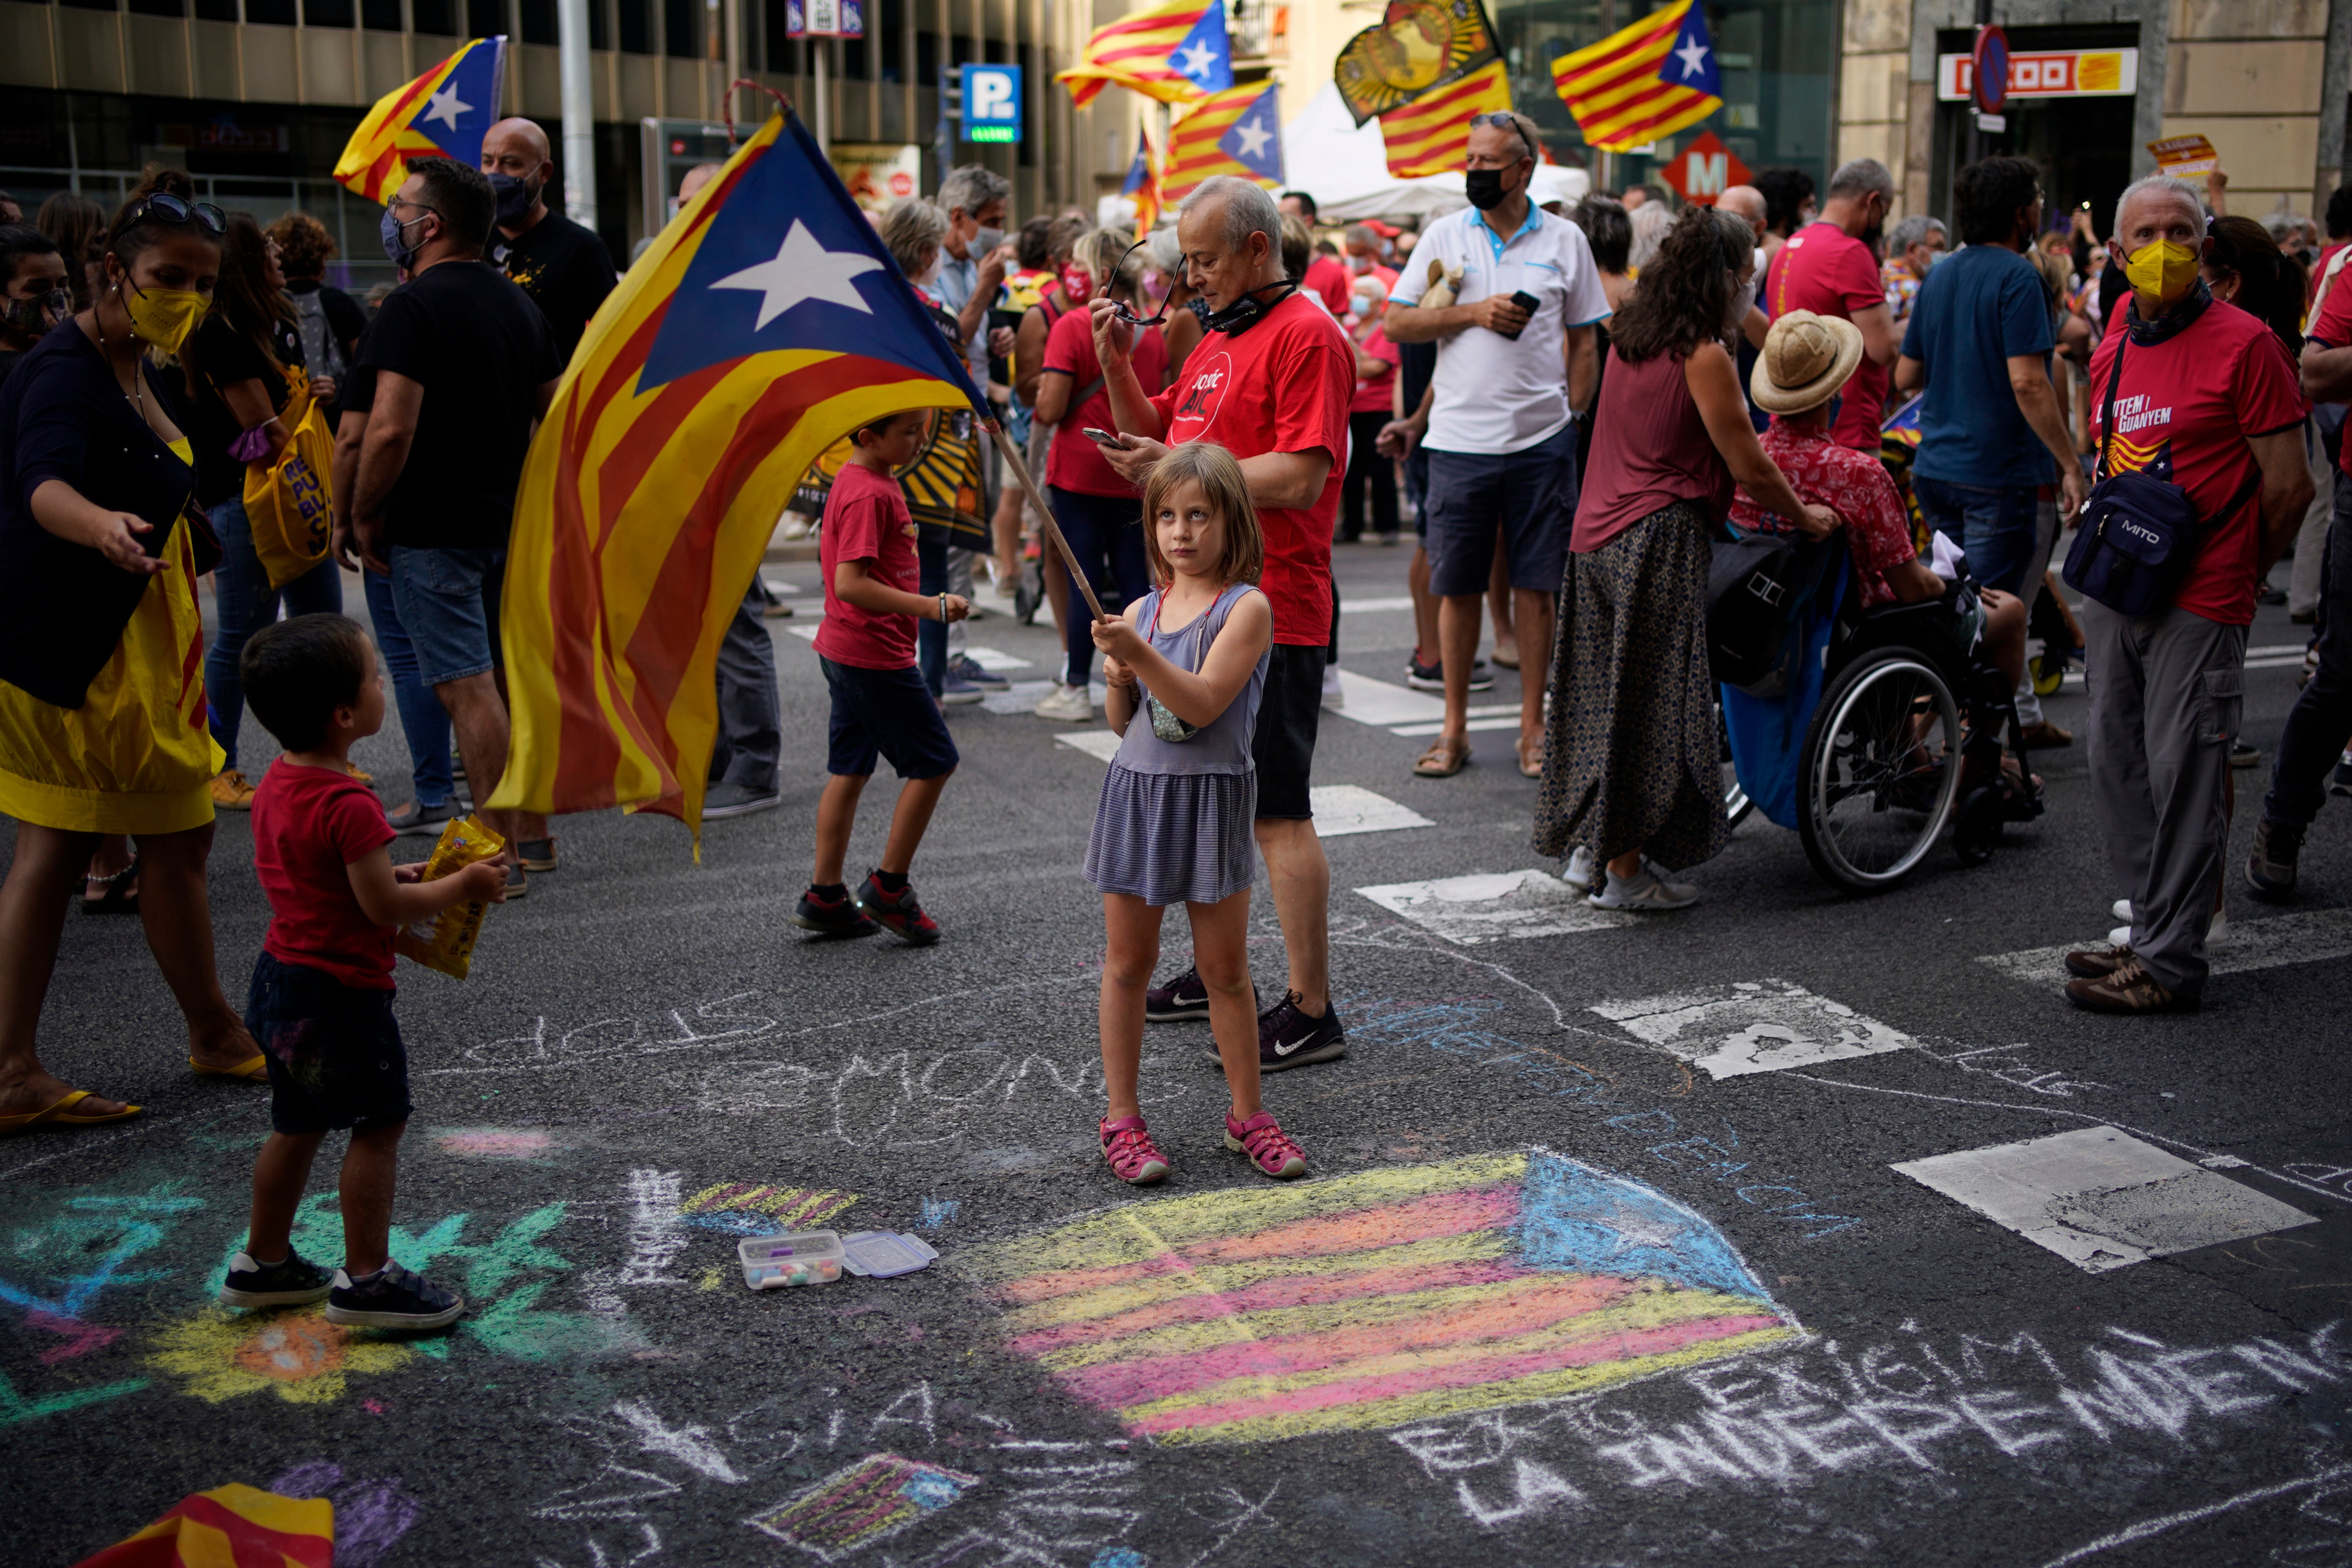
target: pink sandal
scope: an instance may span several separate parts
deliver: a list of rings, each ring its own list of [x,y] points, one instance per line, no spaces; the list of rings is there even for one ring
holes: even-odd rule
[[[1245,1121],[1236,1121],[1229,1113],[1225,1119],[1225,1142],[1227,1149],[1246,1153],[1255,1166],[1266,1176],[1282,1181],[1306,1175],[1307,1166],[1302,1149],[1279,1128],[1273,1113],[1262,1110]]]
[[[1140,1115],[1102,1120],[1098,1127],[1102,1153],[1116,1176],[1130,1184],[1151,1184],[1161,1181],[1170,1173],[1170,1163],[1153,1142]]]

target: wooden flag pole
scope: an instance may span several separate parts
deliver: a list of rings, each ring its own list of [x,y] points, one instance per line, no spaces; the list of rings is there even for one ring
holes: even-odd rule
[[[1052,511],[1038,489],[1019,452],[999,421],[991,418],[986,424],[998,449],[1042,520],[1045,537],[1050,540],[1064,559],[1070,578],[1083,595],[1097,622],[1108,619],[1088,580],[1054,520]]]

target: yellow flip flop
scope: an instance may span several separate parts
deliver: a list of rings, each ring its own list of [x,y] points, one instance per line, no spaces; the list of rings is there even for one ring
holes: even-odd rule
[[[266,1056],[257,1051],[253,1057],[233,1068],[218,1068],[205,1066],[193,1057],[189,1058],[192,1070],[198,1076],[231,1078],[255,1081],[267,1081]]]
[[[0,1116],[0,1137],[20,1134],[46,1121],[63,1126],[90,1126],[129,1120],[142,1114],[142,1107],[128,1104],[121,1111],[91,1115],[69,1115],[67,1109],[92,1097],[92,1090],[73,1090],[40,1111]]]

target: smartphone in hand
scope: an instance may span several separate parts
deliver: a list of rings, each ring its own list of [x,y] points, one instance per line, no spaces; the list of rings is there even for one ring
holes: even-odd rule
[[[1100,446],[1123,448],[1123,442],[1118,435],[1094,427],[1082,427],[1082,434]]]
[[[1528,313],[1530,317],[1540,308],[1542,302],[1539,298],[1525,290],[1517,290],[1511,297],[1511,302]],[[1500,334],[1512,341],[1517,341],[1521,332]]]

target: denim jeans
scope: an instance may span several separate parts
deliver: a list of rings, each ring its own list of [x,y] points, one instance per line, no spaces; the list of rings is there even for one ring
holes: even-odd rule
[[[1959,545],[1967,558],[1970,576],[1979,584],[2019,595],[2033,565],[2038,542],[2036,511],[2040,486],[1980,487],[1938,480],[1914,474],[1913,491],[1929,525]]]
[[[379,651],[390,680],[412,763],[412,781],[416,802],[436,807],[448,802],[454,789],[450,721],[436,692],[422,679],[415,647],[399,618],[389,577],[363,569],[361,576]]]
[[[749,589],[722,637],[717,655],[719,733],[709,776],[710,784],[731,783],[762,794],[778,790],[781,744],[780,700],[773,646],[764,620],[765,598],[756,583]]]
[[[1098,497],[1049,485],[1048,495],[1056,523],[1108,612],[1115,585],[1121,605],[1140,599],[1150,588],[1139,497]],[[1090,683],[1096,649],[1092,636],[1092,615],[1075,582],[1068,588],[1065,618],[1066,650],[1062,679],[1067,684],[1083,687]]]
[[[929,598],[947,591],[949,549],[944,530],[919,525],[918,542],[919,593]],[[938,620],[925,619],[918,622],[918,667],[923,681],[935,699],[943,695],[947,659],[947,627]]]
[[[243,705],[239,664],[244,648],[252,637],[278,618],[281,603],[289,615],[341,612],[342,592],[340,570],[331,556],[278,590],[270,587],[268,573],[256,553],[246,508],[240,499],[225,501],[208,511],[209,521],[223,548],[223,558],[215,570],[216,632],[205,658],[205,677],[211,731],[226,754],[226,768],[238,766],[238,738]]]

